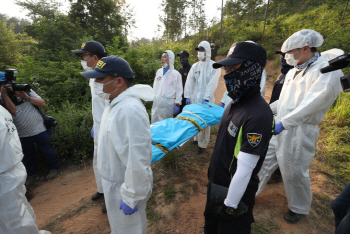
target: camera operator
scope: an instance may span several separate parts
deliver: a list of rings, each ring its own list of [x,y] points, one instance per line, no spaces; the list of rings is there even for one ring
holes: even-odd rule
[[[5,71],[5,76],[7,84],[1,86],[1,98],[4,103],[4,107],[12,114],[13,122],[16,126],[21,143],[24,155],[23,160],[28,175],[26,183],[26,187],[30,187],[35,181],[34,175],[37,173],[36,162],[35,145],[44,156],[50,170],[46,178],[48,180],[55,178],[58,173],[58,169],[60,166],[57,161],[55,153],[53,149],[50,145],[50,139],[45,127],[43,119],[41,115],[38,111],[35,106],[42,107],[46,106],[45,101],[28,86],[28,92],[18,91],[15,87],[21,86],[14,82],[15,78],[14,74],[16,73],[14,69],[9,69]],[[8,90],[4,87],[8,87]]]

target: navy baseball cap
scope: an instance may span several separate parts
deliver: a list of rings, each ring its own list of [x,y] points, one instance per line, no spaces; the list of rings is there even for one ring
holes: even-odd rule
[[[232,48],[232,53],[228,55],[225,59],[219,61],[213,64],[213,68],[217,69],[223,66],[229,66],[234,65],[250,60],[258,62],[264,67],[265,67],[267,58],[267,54],[265,49],[260,45],[256,43],[248,42],[237,42],[235,47],[231,48],[229,53],[230,53]]]
[[[70,51],[74,53],[78,56],[80,56],[82,53],[89,52],[96,54],[102,55],[103,56],[107,56],[107,53],[105,49],[102,44],[96,41],[85,41],[82,45],[80,50],[72,50]]]
[[[198,49],[205,50],[205,48],[201,46],[198,47],[194,49],[196,50],[200,50]]]
[[[7,79],[5,77],[5,73],[4,72],[0,72],[0,82],[7,81]]]
[[[188,57],[189,57],[189,53],[185,50],[181,51],[181,52],[177,54],[177,56]]]
[[[96,65],[96,66],[93,71],[80,72],[81,75],[88,78],[101,78],[107,76],[112,76],[126,78],[135,78],[134,74],[127,61],[117,56],[107,56],[109,57],[104,57],[99,60]]]

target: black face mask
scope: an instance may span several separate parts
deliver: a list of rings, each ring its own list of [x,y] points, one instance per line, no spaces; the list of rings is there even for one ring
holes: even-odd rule
[[[284,60],[284,56],[282,57],[281,58],[281,73],[283,74],[287,74],[290,69],[294,68],[294,67],[289,65],[288,63],[287,65],[285,58]]]
[[[234,102],[238,102],[241,97],[246,93],[253,87],[260,86],[261,79],[263,68],[259,63],[254,61],[248,60],[243,63],[238,69],[224,76],[225,82],[227,89],[229,97],[233,99]]]
[[[184,66],[187,62],[188,64],[188,57],[180,57],[180,63]]]

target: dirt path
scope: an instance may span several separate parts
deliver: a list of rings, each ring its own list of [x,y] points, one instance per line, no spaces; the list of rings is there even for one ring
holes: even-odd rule
[[[203,233],[204,221],[203,213],[206,200],[207,170],[211,154],[214,147],[218,126],[212,128],[211,142],[205,152],[200,156],[195,153],[196,148],[188,143],[168,159],[162,160],[152,165],[154,176],[154,185],[153,194],[148,204],[147,212],[148,218],[148,233],[154,234],[159,233]],[[52,181],[43,183],[34,189],[35,196],[30,202],[35,211],[38,225],[41,229],[51,230],[53,234],[60,233],[74,234],[78,233],[93,234],[108,234],[110,230],[107,215],[100,212],[103,201],[93,202],[90,198],[96,191],[95,179],[91,165],[82,169],[68,168]],[[333,227],[332,217],[324,220],[325,215],[331,216],[330,211],[322,209],[319,203],[329,202],[332,198],[322,198],[323,191],[330,190],[330,179],[323,174],[316,165],[311,167],[312,188],[316,202],[313,203],[311,214],[305,217],[297,224],[292,225],[285,222],[282,217],[288,209],[283,183],[272,185],[267,185],[265,189],[256,199],[256,204],[254,208],[254,214],[256,222],[253,226],[253,233],[283,233],[287,234],[322,233],[333,233]],[[272,77],[276,76],[278,70],[274,68],[274,61],[269,61],[266,68],[268,75],[265,100],[269,101],[274,81]],[[222,74],[215,94],[216,104],[220,104],[221,99],[226,87]]]

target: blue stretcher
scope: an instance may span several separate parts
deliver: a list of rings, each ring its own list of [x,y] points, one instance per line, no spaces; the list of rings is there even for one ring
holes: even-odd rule
[[[197,104],[186,105],[181,113],[175,118],[171,118],[160,121],[155,123],[151,125],[152,143],[152,163],[156,162],[172,151],[172,150],[188,140],[202,130],[207,127],[214,126],[220,122],[224,112],[224,108],[211,103],[199,103]]]

